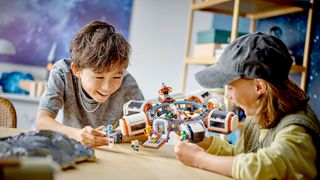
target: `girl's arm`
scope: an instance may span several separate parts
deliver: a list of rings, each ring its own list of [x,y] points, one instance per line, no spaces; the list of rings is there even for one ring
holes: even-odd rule
[[[232,169],[234,158],[234,156],[218,156],[209,154],[202,149],[202,148],[195,144],[193,144],[187,141],[182,142],[178,139],[175,148],[175,152],[177,159],[181,161],[183,164],[194,167],[207,170],[231,177],[232,175]]]

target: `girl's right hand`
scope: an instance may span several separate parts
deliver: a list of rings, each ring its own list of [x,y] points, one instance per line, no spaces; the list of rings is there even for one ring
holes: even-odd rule
[[[195,144],[191,143],[187,140],[186,141],[182,141],[179,139],[177,139],[176,144],[174,148],[174,151],[176,155],[176,158],[186,165],[195,167],[199,167],[199,163],[201,163],[202,162],[198,162],[198,155],[205,151],[199,146]]]

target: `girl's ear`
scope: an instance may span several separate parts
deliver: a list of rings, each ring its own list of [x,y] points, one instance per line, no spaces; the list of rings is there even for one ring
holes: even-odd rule
[[[259,79],[255,79],[256,91],[258,95],[260,95],[264,94],[267,88],[266,82],[263,80]]]
[[[71,63],[71,68],[74,75],[75,73],[75,76],[79,78],[80,76],[80,71],[79,70],[74,63]]]

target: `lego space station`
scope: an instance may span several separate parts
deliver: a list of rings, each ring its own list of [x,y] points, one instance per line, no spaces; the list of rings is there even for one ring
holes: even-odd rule
[[[211,93],[207,90],[200,90],[190,94],[184,98],[176,99],[171,96],[172,88],[162,84],[162,87],[159,91],[158,102],[129,100],[123,107],[123,116],[119,123],[122,136],[134,136],[144,134],[148,137],[147,141],[143,143],[143,147],[154,148],[159,148],[166,142],[169,140],[169,133],[172,132],[182,136],[189,141],[195,143],[202,141],[205,136],[205,131],[227,134],[237,128],[239,120],[237,115],[233,112],[227,112],[222,98],[213,97]]]

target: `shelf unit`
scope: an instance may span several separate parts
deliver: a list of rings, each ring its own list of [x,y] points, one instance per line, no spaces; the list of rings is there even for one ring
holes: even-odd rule
[[[266,18],[288,14],[293,13],[304,11],[308,11],[308,17],[306,31],[304,52],[303,61],[303,65],[293,65],[291,69],[291,73],[301,73],[301,80],[300,87],[305,91],[308,66],[309,61],[310,39],[311,33],[310,35],[313,10],[313,0],[308,1],[282,0],[204,0],[200,1],[192,0],[189,13],[189,21],[184,66],[183,64],[182,87],[181,89],[183,93],[185,93],[188,70],[188,66],[194,64],[201,65],[208,65],[216,63],[218,59],[214,57],[203,58],[193,57],[190,54],[191,42],[192,28],[193,30],[194,13],[197,11],[205,11],[215,13],[219,13],[233,16],[232,21],[231,37],[230,38],[231,41],[235,40],[237,36],[239,20],[239,16],[250,19],[250,27],[249,32],[255,32],[256,20],[259,19]]]

